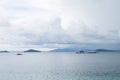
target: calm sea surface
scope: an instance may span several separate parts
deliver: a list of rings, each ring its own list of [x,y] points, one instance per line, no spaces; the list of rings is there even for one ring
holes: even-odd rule
[[[6,53],[5,54],[1,53],[0,56],[0,80],[120,80],[120,53],[105,53],[89,54],[85,54],[67,53],[36,53],[38,54],[33,53],[29,53],[21,55],[12,54]]]

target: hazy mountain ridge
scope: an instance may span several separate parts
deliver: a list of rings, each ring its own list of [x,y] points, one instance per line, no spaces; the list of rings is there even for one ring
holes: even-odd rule
[[[97,49],[94,51],[99,52],[120,52],[120,50],[114,50],[102,49]]]
[[[116,50],[104,49],[94,49],[96,50],[92,49],[86,49],[72,48],[59,48],[61,49],[56,49],[49,51],[46,52],[77,52],[81,51],[88,52],[120,52],[120,50]],[[16,52],[43,52],[36,49],[27,49],[29,50],[21,51],[15,51]],[[14,51],[1,50],[3,51],[0,51],[0,53],[14,53]]]
[[[69,48],[65,48],[61,49],[57,49],[50,51],[53,52],[75,52],[79,51],[92,52],[90,51],[99,52],[120,52],[120,50],[114,50],[102,49],[98,49],[94,50],[90,49],[81,49]]]

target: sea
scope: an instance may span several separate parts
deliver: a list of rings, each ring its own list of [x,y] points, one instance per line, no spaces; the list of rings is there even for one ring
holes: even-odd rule
[[[93,54],[89,53],[81,54],[77,54],[73,52],[69,53],[65,52],[53,52],[55,53],[49,52],[43,52],[39,53],[20,53],[23,55],[15,55],[18,53],[0,53],[0,80],[120,80],[120,52],[104,52]]]

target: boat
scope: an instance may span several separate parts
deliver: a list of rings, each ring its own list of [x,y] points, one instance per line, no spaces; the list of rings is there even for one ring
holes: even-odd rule
[[[19,54],[15,54],[18,55],[23,55],[21,53],[17,53]]]
[[[97,52],[96,51],[92,51],[87,53],[91,53],[96,54]]]
[[[75,53],[80,54],[86,53],[84,51],[80,51]]]

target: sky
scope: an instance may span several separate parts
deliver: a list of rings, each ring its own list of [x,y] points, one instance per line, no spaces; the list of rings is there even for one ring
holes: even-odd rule
[[[65,48],[69,47],[80,48],[89,48],[93,49],[97,48],[118,49],[120,49],[120,22],[119,24],[120,18],[120,0],[0,0],[0,50],[5,49],[19,49],[26,48],[24,49],[31,48],[35,48],[45,50],[49,50],[59,48]]]

